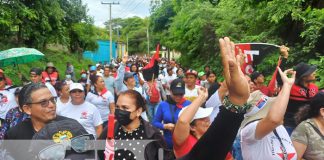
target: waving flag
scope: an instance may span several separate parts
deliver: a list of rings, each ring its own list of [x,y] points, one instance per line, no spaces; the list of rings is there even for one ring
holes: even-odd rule
[[[146,65],[142,70],[144,79],[147,81],[150,81],[156,78],[158,78],[159,70],[158,60],[159,58],[159,49],[160,45],[158,43],[156,50],[156,52],[151,59],[149,63],[149,64]]]
[[[267,55],[274,52],[279,50],[279,46],[277,45],[265,43],[238,43],[240,44],[235,44],[235,46],[242,50],[242,51],[246,56],[244,64],[243,63],[242,69],[243,73],[247,74],[251,74],[253,71],[256,65],[260,64],[261,62],[265,57]],[[236,51],[237,55],[239,53],[237,48],[236,47]]]

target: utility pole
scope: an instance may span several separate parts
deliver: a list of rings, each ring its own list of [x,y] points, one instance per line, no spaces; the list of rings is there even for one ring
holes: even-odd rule
[[[112,5],[119,5],[119,2],[103,2],[102,0],[101,4],[105,5],[105,4],[109,5],[109,18],[110,16],[109,21],[110,35],[110,62],[112,58],[112,19],[111,17]]]
[[[147,29],[147,48],[148,54],[150,57],[150,49],[149,36],[149,26]]]

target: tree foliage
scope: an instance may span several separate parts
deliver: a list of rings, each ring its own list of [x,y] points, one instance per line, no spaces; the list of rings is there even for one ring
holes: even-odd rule
[[[117,18],[112,20],[113,35],[113,39],[119,41],[121,41],[125,43],[127,42],[127,38],[128,36],[129,51],[128,49],[129,54],[138,54],[147,53],[147,37],[148,21],[149,23],[148,18],[142,18],[138,17],[134,16],[136,17],[132,17],[124,19]],[[109,30],[109,21],[105,23],[107,31],[108,30]],[[115,36],[117,35],[117,29],[119,33],[119,36]],[[153,48],[155,47],[150,47]]]
[[[260,42],[277,44],[279,45],[284,44],[291,48],[288,67],[291,67],[302,61],[318,65],[320,73],[323,69],[323,64],[324,46],[321,44],[324,40],[324,1],[318,0],[312,0],[308,1],[302,0],[288,0],[284,1],[278,0],[260,0],[256,1],[252,0],[220,0],[216,1],[212,0],[164,0],[160,6],[155,9],[151,17],[151,26],[154,37],[158,37],[162,45],[181,52],[180,62],[186,66],[200,70],[207,64],[208,64],[219,70],[219,75],[221,75],[217,44],[219,37],[228,36],[237,42]],[[258,66],[258,70],[271,74],[275,67],[278,54],[273,54],[268,57]],[[319,83],[321,87],[324,87],[323,78],[323,74],[318,74],[321,79]],[[173,10],[175,14],[166,14]]]
[[[1,42],[14,43],[18,46],[26,46],[41,49],[45,49],[48,43],[56,43],[68,46],[72,52],[77,52],[79,48],[75,47],[76,46],[82,47],[82,49],[95,49],[97,45],[93,45],[95,42],[94,36],[90,26],[90,32],[80,32],[80,30],[88,30],[90,25],[94,24],[92,18],[87,15],[87,5],[82,4],[82,0],[4,0],[0,0],[0,7],[1,11],[0,16],[0,29],[1,33],[0,38]]]

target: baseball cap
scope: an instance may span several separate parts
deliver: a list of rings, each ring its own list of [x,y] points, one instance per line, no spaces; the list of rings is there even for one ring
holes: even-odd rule
[[[199,108],[193,118],[190,122],[194,121],[194,120],[203,118],[208,117],[210,116],[213,110],[213,107],[204,108],[200,107]],[[184,110],[185,110],[189,107],[186,107],[184,108],[180,111],[179,116],[180,117]]]
[[[91,66],[90,69],[90,71],[96,71],[96,66]]]
[[[194,75],[196,78],[198,74],[197,71],[190,69],[188,70],[187,70],[185,74],[186,76],[189,75]]]
[[[82,84],[78,83],[73,83],[71,84],[70,85],[70,91],[77,89],[84,91],[84,86],[83,88]]]
[[[185,94],[185,82],[181,79],[178,78],[178,79],[173,80],[171,83],[170,87],[172,94]]]
[[[205,72],[201,71],[203,72],[199,72],[198,75],[200,77],[204,76],[205,74]]]
[[[40,68],[37,68],[35,67],[30,70],[30,74],[41,75],[42,71]]]
[[[124,77],[124,81],[127,81],[129,79],[127,78],[132,78],[133,77],[135,73],[133,72],[125,72]]]

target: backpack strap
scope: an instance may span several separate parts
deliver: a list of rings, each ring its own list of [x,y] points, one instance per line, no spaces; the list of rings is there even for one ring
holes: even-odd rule
[[[317,131],[317,133],[322,139],[323,140],[324,140],[324,136],[320,131],[319,129],[315,127],[312,123],[308,122],[306,123],[310,124],[315,131],[316,133]]]

